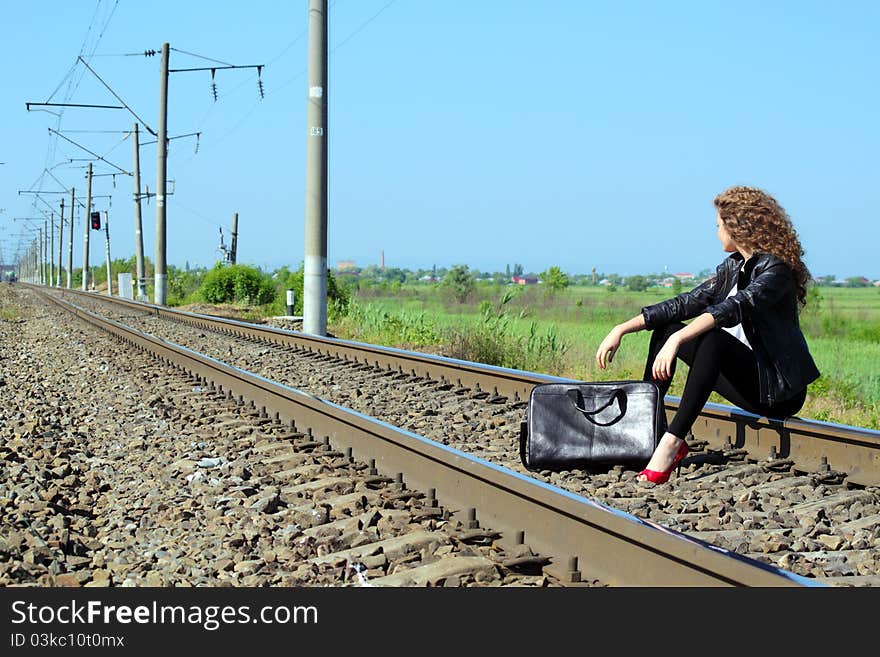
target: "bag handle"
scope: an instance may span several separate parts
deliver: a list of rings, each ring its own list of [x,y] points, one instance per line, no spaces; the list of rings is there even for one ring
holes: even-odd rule
[[[578,399],[581,393],[576,389],[571,389],[567,390],[567,395],[576,409],[584,415],[586,419],[597,426],[609,426],[619,421],[625,415],[627,405],[624,390],[617,388],[607,402],[603,406],[591,411],[578,405]],[[609,407],[617,399],[620,412],[615,418],[607,422],[599,422],[590,416],[598,414]]]

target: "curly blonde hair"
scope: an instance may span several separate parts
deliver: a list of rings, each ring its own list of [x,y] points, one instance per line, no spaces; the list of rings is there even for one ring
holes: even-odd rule
[[[807,286],[810,279],[810,274],[802,259],[804,252],[790,218],[784,208],[770,195],[761,189],[743,186],[733,186],[718,194],[713,201],[721,219],[732,239],[738,244],[754,251],[772,254],[787,264],[793,272],[796,284],[798,299],[802,307],[806,304]]]

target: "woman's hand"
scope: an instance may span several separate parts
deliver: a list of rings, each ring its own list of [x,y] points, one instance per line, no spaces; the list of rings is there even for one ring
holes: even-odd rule
[[[652,371],[654,379],[664,381],[669,379],[672,374],[672,367],[675,361],[680,345],[679,339],[673,333],[667,340],[658,353],[652,367]]]
[[[606,369],[607,365],[611,363],[614,355],[620,346],[622,335],[618,327],[614,327],[602,341],[596,353],[596,361],[600,369]]]

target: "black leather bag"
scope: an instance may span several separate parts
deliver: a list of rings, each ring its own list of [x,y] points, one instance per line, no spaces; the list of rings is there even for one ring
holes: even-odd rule
[[[654,382],[634,381],[608,381],[537,384],[531,391],[520,435],[520,454],[523,465],[530,470],[566,470],[618,464],[645,464],[649,460],[666,425],[664,409],[658,386]]]

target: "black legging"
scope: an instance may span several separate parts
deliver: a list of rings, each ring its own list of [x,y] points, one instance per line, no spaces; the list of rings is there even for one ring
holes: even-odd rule
[[[759,385],[756,360],[753,351],[727,332],[717,327],[680,346],[677,356],[689,365],[689,370],[679,407],[667,431],[682,439],[687,436],[713,390],[735,405],[745,410],[765,417],[782,418],[796,414],[803,406],[806,396],[806,389],[789,399],[771,406],[760,402]],[[675,372],[675,360],[671,365],[671,376],[666,381],[654,380],[653,375],[653,364],[657,354],[671,334],[685,327],[684,323],[674,322],[653,329],[643,380],[658,383],[662,399],[668,391]]]

